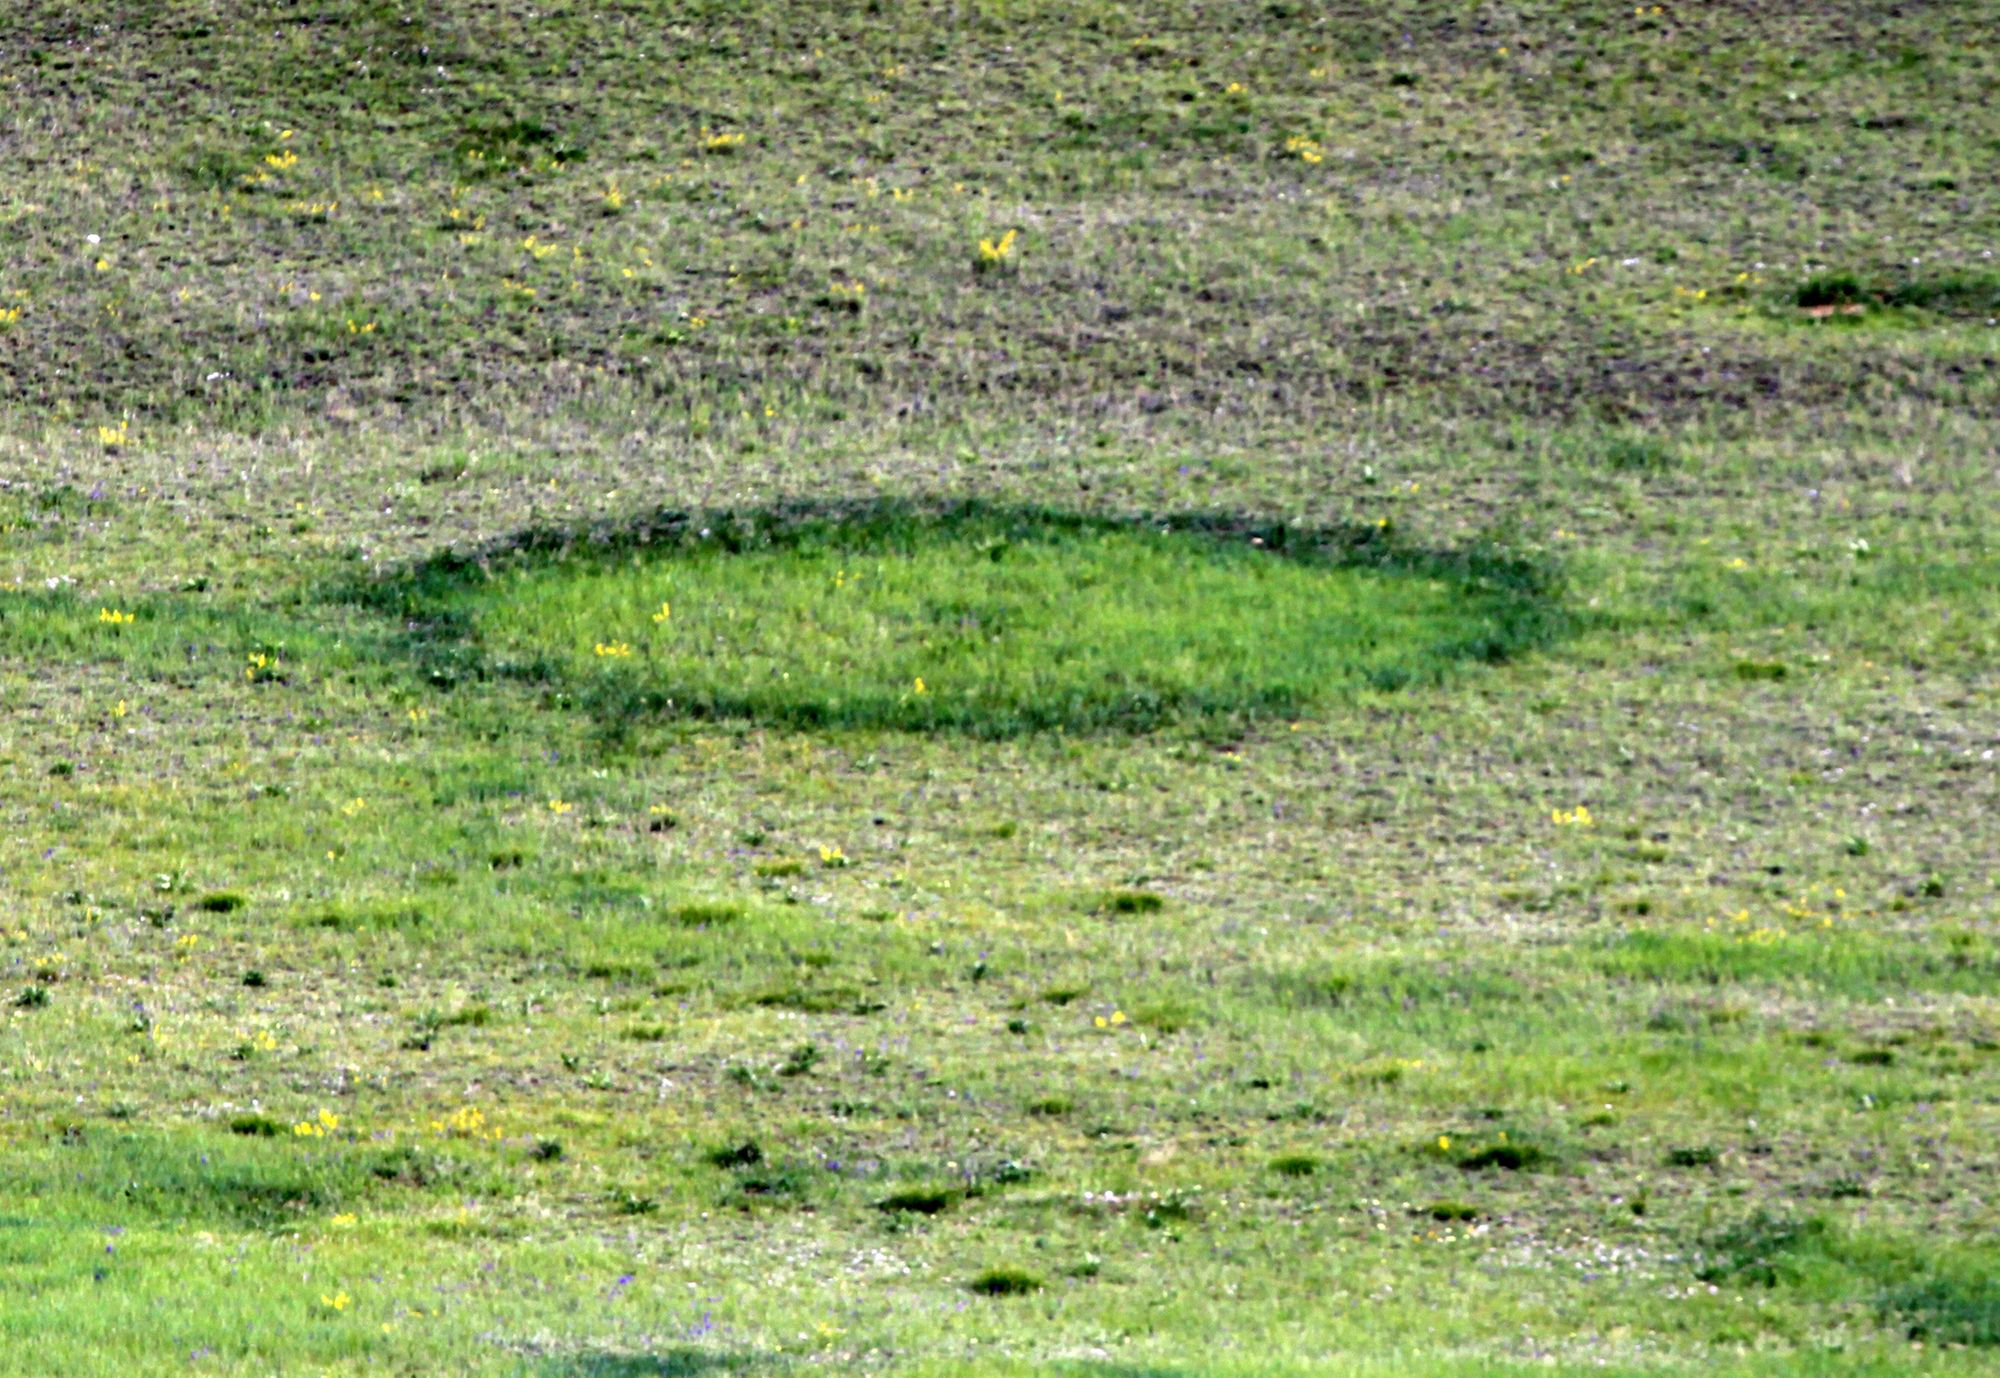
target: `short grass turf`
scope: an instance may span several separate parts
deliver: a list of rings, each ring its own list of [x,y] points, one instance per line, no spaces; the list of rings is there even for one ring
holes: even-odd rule
[[[1791,1375],[1987,1372],[2000,1339],[1996,686],[2000,76],[1993,4],[1756,6],[1038,4],[28,4],[0,14],[0,222],[0,1373],[1302,1375],[1588,1373]]]

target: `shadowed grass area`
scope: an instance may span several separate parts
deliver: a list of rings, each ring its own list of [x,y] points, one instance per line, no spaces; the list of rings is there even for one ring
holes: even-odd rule
[[[1872,1296],[1883,1318],[1903,1328],[1910,1339],[1956,1348],[2000,1345],[2000,1259],[1989,1244],[1942,1248],[1912,1238],[1837,1226],[1821,1216],[1802,1217],[1762,1212],[1720,1229],[1705,1240],[1699,1274],[1705,1280],[1748,1289],[1790,1287],[1831,1296]]]
[[[1362,690],[1437,683],[1459,662],[1500,662],[1553,636],[1561,624],[1548,567],[1492,549],[1434,552],[1403,546],[1385,525],[1308,532],[1203,514],[1124,520],[1021,507],[880,503],[699,518],[669,515],[615,533],[532,533],[486,559],[435,561],[367,597],[430,629],[423,652],[465,655],[480,674],[547,682],[612,725],[641,714],[739,718],[796,726],[882,727],[1002,736],[1041,730],[1148,729],[1169,722],[1302,712]]]

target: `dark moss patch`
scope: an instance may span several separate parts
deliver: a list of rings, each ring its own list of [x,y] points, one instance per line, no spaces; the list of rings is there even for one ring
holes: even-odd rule
[[[1114,889],[1102,893],[1094,897],[1090,906],[1092,912],[1103,914],[1132,915],[1156,913],[1165,908],[1165,898],[1153,892],[1136,889]]]
[[[1545,1149],[1531,1143],[1499,1142],[1478,1147],[1460,1155],[1456,1160],[1457,1166],[1466,1171],[1479,1171],[1491,1169],[1510,1171],[1532,1171],[1552,1165],[1554,1159]]]
[[[286,1126],[270,1116],[259,1114],[241,1114],[231,1118],[228,1128],[232,1134],[251,1137],[277,1137],[286,1132]]]
[[[963,1200],[964,1192],[951,1188],[910,1188],[895,1192],[875,1203],[877,1209],[886,1213],[909,1213],[929,1216],[939,1214],[953,1207]]]
[[[1719,1161],[1720,1154],[1715,1148],[1706,1145],[1676,1147],[1669,1149],[1663,1159],[1668,1166],[1679,1168],[1709,1167]]]
[[[755,1166],[764,1161],[764,1154],[760,1145],[754,1140],[747,1140],[731,1145],[727,1145],[710,1150],[704,1154],[704,1160],[713,1166],[730,1170]]]

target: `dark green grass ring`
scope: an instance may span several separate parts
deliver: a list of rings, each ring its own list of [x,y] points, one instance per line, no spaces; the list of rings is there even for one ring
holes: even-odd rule
[[[864,727],[1005,736],[1034,731],[1146,730],[1170,723],[1304,713],[1354,692],[1436,683],[1461,662],[1503,660],[1552,636],[1559,620],[1547,569],[1488,547],[1445,552],[1405,547],[1379,525],[1305,531],[1201,514],[1124,521],[1017,507],[872,505],[710,516],[663,515],[616,530],[526,533],[479,557],[431,561],[367,595],[405,618],[440,683],[471,675],[542,680],[613,725],[659,715],[735,718],[799,727]]]

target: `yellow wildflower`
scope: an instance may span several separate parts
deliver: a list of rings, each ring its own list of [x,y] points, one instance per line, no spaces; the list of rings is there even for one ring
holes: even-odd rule
[[[1017,230],[1009,229],[997,240],[982,238],[978,243],[979,261],[983,264],[996,264],[1004,261],[1011,257],[1018,234]]]

